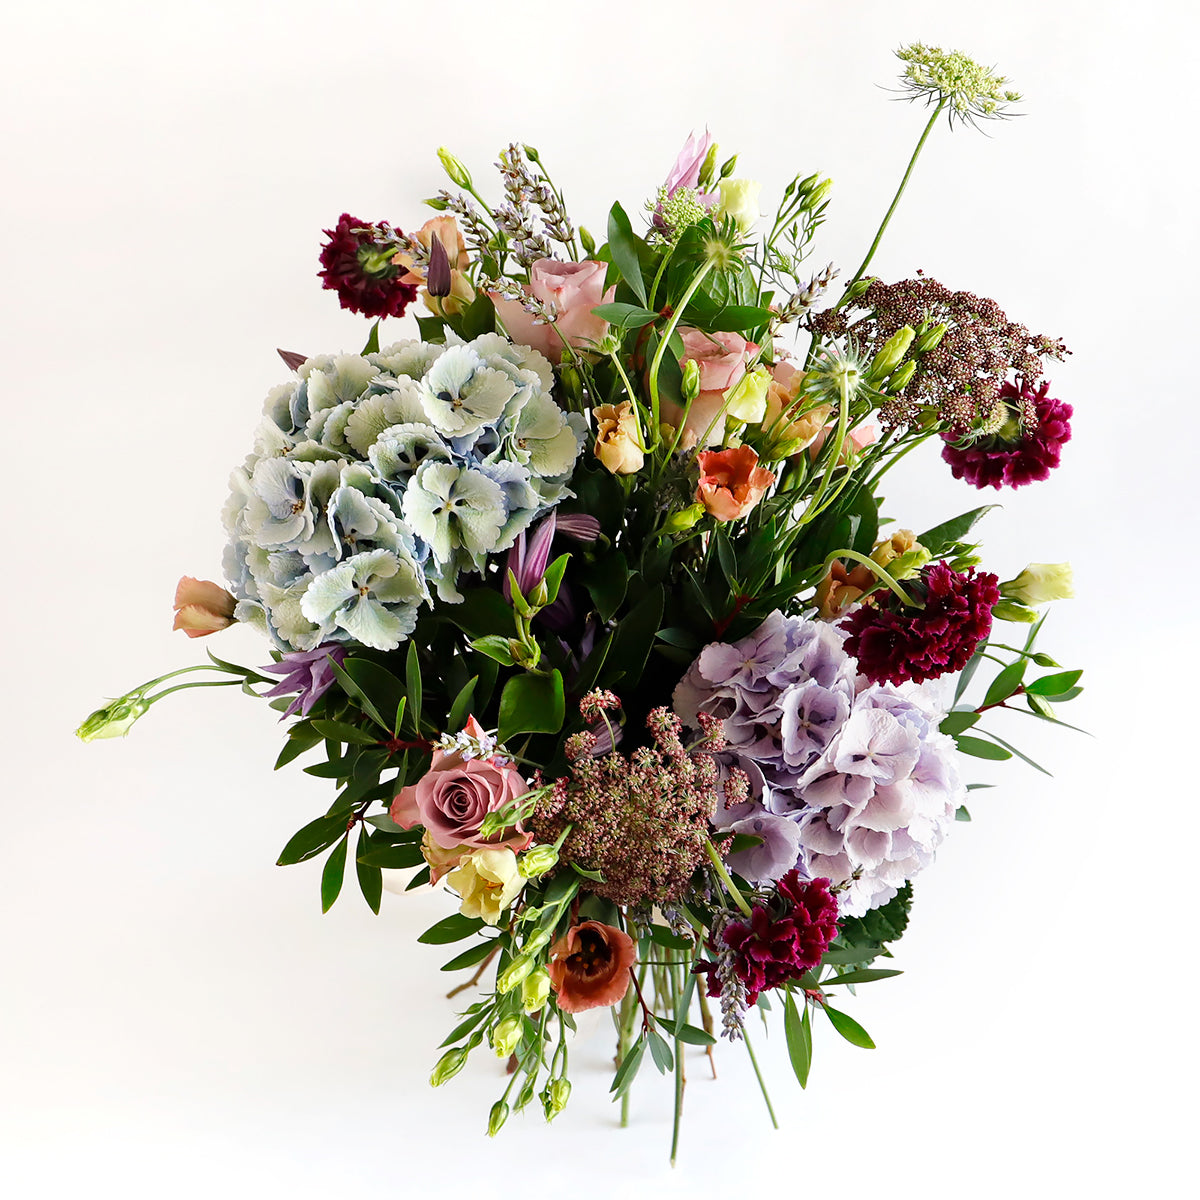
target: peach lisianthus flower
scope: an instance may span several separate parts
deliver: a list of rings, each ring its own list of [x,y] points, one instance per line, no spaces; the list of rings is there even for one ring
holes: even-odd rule
[[[438,316],[460,314],[475,298],[475,290],[465,275],[469,262],[465,241],[454,217],[445,215],[432,218],[410,236],[428,250],[436,236],[444,248],[450,269],[450,286],[448,294],[441,296],[432,296],[427,287],[422,287],[422,297],[427,307]],[[405,268],[407,273],[400,278],[401,283],[426,285],[426,269],[415,266],[410,255],[400,251],[392,260],[394,264]]]
[[[782,361],[772,366],[766,401],[766,413],[761,426],[770,436],[772,448],[777,448],[779,457],[789,457],[803,451],[814,441],[829,418],[832,406],[823,404],[804,412],[799,411],[804,407],[798,396],[806,373]]]
[[[629,986],[636,953],[633,941],[625,932],[611,926],[590,920],[574,926],[552,947],[548,971],[560,1011],[573,1013],[616,1004],[625,996]]]
[[[637,472],[644,465],[644,454],[638,438],[638,423],[630,401],[624,401],[616,405],[600,405],[595,408],[596,434],[594,453],[605,468],[614,474],[625,475]]]
[[[722,521],[731,521],[743,517],[761,500],[766,490],[776,480],[774,474],[758,465],[758,456],[750,446],[744,446],[718,451],[701,451],[697,457],[701,472],[696,498],[711,515]]]
[[[183,630],[190,638],[204,636],[228,627],[235,623],[234,613],[237,601],[234,596],[218,584],[185,576],[179,580],[173,605],[175,612],[173,630]]]

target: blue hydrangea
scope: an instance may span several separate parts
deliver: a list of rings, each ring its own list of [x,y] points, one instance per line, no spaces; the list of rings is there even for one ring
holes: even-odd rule
[[[486,570],[488,556],[507,551],[532,522],[570,494],[568,483],[587,433],[583,416],[562,411],[552,396],[554,372],[542,355],[491,333],[467,343],[453,338],[446,346],[407,340],[370,355],[318,355],[299,366],[294,379],[269,391],[251,455],[234,474],[223,517],[230,539],[223,564],[242,619],[258,624],[286,651],[306,651],[330,641],[393,649],[413,631],[420,609],[436,595],[445,602],[461,601],[460,578]]]

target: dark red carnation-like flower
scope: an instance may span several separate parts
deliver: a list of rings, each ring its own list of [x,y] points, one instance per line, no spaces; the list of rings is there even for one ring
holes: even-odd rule
[[[1009,486],[1014,488],[1047,478],[1051,470],[1059,465],[1062,446],[1071,438],[1070,419],[1073,414],[1073,406],[1048,396],[1049,382],[1043,382],[1036,392],[1023,383],[1019,387],[1009,383],[1004,384],[999,393],[1000,398],[1016,410],[1024,409],[1036,413],[1036,428],[1020,432],[1016,438],[1007,437],[1004,431],[961,446],[954,444],[958,439],[953,431],[941,434],[947,443],[942,452],[943,459],[950,464],[954,477],[965,480],[977,488]]]
[[[837,934],[837,902],[831,893],[829,879],[802,880],[794,868],[780,879],[770,906],[754,904],[749,922],[730,921],[723,930],[722,939],[731,957],[734,974],[745,985],[747,1005],[753,1005],[761,992],[799,978],[818,965],[829,944]],[[709,995],[718,996],[721,990],[714,964],[704,964]]]
[[[417,295],[417,285],[400,281],[407,269],[391,263],[397,247],[391,242],[390,233],[343,213],[334,229],[323,231],[329,239],[323,246],[320,256],[322,269],[319,273],[325,289],[336,290],[342,307],[371,318],[401,316]]]
[[[838,624],[850,633],[844,650],[857,658],[859,672],[875,683],[914,681],[919,683],[963,668],[990,631],[993,607],[999,600],[998,576],[985,572],[955,572],[942,561],[926,565],[917,579],[904,583],[909,592],[925,602],[922,608],[904,606],[891,592],[875,594],[873,603],[862,605]]]

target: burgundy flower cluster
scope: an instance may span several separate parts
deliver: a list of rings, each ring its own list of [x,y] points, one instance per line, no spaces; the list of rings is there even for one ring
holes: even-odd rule
[[[987,572],[956,572],[943,562],[934,562],[922,569],[919,578],[904,585],[925,602],[921,608],[903,606],[891,592],[877,595],[872,603],[862,605],[838,624],[850,633],[844,649],[858,660],[858,671],[873,682],[901,684],[909,679],[919,683],[963,668],[991,630],[993,606],[999,601],[998,576]]]
[[[1073,406],[1048,396],[1049,382],[1043,382],[1035,391],[1023,381],[1018,387],[1008,382],[1000,390],[1000,399],[1019,410],[1031,410],[1036,417],[1031,427],[1023,430],[1016,440],[1007,439],[1003,432],[958,446],[955,431],[943,433],[942,437],[947,443],[941,456],[951,467],[954,477],[965,480],[977,488],[1009,486],[1014,488],[1047,478],[1051,470],[1059,465],[1062,446],[1071,438],[1070,418],[1073,414]]]
[[[418,290],[416,284],[400,282],[407,269],[390,261],[399,248],[390,236],[394,231],[363,222],[343,213],[334,229],[323,231],[329,239],[320,253],[322,287],[337,291],[341,306],[370,318],[399,317],[416,297]]]
[[[733,973],[746,989],[746,1006],[753,1005],[761,992],[799,978],[818,965],[829,944],[837,934],[837,902],[831,893],[829,879],[802,880],[794,868],[780,879],[770,908],[761,904],[754,905],[749,921],[730,921],[722,932],[723,947],[718,953],[729,957]],[[707,977],[708,994],[715,997],[721,994],[721,984],[715,963],[700,964]]]

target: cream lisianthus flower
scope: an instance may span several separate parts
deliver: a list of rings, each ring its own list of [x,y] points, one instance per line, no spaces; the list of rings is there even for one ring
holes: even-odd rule
[[[758,201],[762,186],[758,181],[743,179],[722,179],[718,184],[720,198],[717,210],[718,214],[732,218],[735,222],[740,232],[747,233],[761,216]]]
[[[1056,600],[1074,598],[1073,574],[1070,562],[1052,564],[1031,563],[1014,579],[1000,585],[1001,594],[1004,598],[1026,605],[1038,605]]]
[[[604,467],[614,474],[625,475],[637,472],[644,465],[644,453],[639,443],[637,419],[629,400],[616,405],[600,405],[595,408],[596,436],[594,451]]]
[[[516,855],[509,847],[479,849],[461,861],[460,866],[446,877],[446,882],[459,893],[462,901],[460,911],[464,916],[481,918],[488,925],[497,925],[502,914],[512,903],[525,885],[526,879],[519,873]]]

